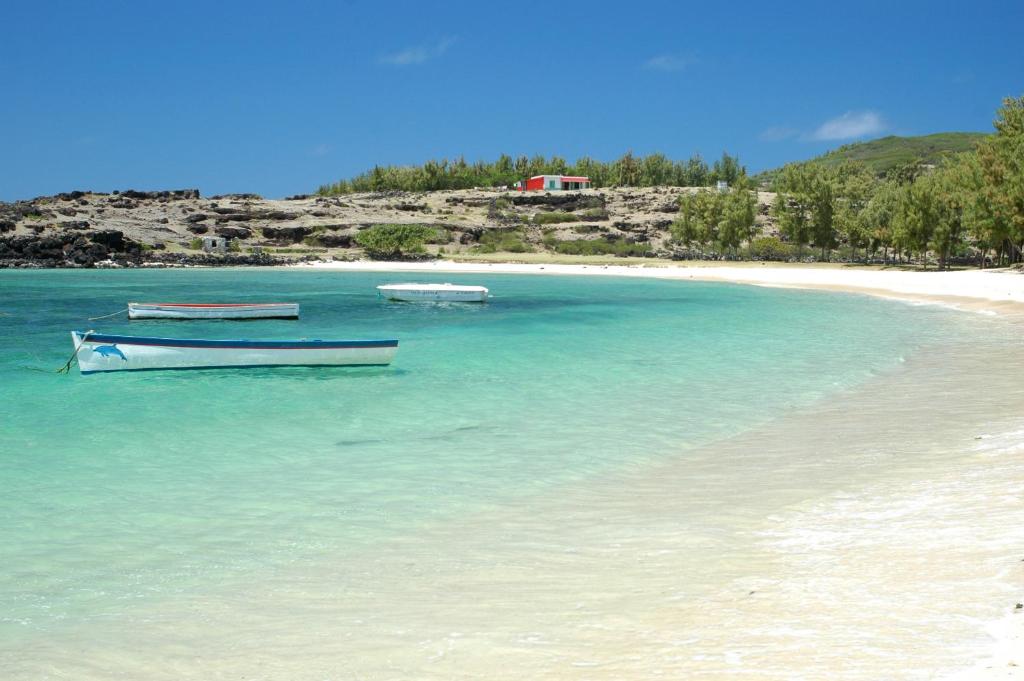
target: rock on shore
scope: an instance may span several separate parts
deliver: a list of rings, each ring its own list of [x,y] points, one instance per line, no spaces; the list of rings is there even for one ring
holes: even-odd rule
[[[438,229],[438,239],[428,247],[432,252],[457,253],[479,248],[481,240],[509,235],[528,250],[543,250],[551,240],[595,240],[650,245],[649,254],[670,257],[674,255],[668,232],[679,195],[698,190],[673,187],[615,188],[575,192],[525,193],[486,189],[427,192],[385,192],[326,197],[301,195],[281,200],[264,199],[254,194],[229,194],[203,198],[197,189],[154,191],[125,190],[108,193],[78,190],[12,203],[0,203],[0,267],[66,267],[162,265],[270,264],[325,257],[352,259],[362,256],[354,238],[362,230],[381,224],[422,224]],[[232,252],[221,255],[204,254],[198,247],[204,235],[228,238]],[[765,208],[758,219],[765,231],[773,231]],[[556,212],[561,220],[546,222],[537,215]],[[774,197],[761,192],[760,200],[766,207]]]

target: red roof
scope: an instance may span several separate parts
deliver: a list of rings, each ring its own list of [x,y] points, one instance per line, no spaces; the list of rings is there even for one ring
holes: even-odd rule
[[[561,176],[561,182],[590,182],[590,178],[583,176]]]

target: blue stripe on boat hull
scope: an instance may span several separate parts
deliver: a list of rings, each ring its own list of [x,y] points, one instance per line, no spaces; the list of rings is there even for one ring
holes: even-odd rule
[[[199,366],[165,367],[148,367],[132,369],[125,368],[121,369],[80,371],[80,375],[88,375],[100,373],[119,373],[149,371],[174,371],[197,370],[238,369],[273,368],[298,367],[317,367],[322,368],[326,367],[339,368],[362,367],[386,367],[390,364],[260,364],[246,364],[244,365],[221,365]]]
[[[165,347],[228,349],[318,349],[375,348],[398,347],[398,339],[358,340],[349,340],[269,341],[231,340],[182,339],[98,334],[93,333],[88,336],[88,342]],[[81,338],[86,332],[76,332]]]

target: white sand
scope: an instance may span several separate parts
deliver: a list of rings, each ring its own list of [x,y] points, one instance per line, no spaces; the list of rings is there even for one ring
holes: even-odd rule
[[[997,312],[1024,312],[1024,272],[1004,269],[924,272],[843,267],[750,265],[646,266],[491,263],[470,263],[446,261],[411,262],[337,261],[303,264],[297,267],[359,271],[462,273],[504,273],[643,277],[652,278],[726,282],[766,286],[847,291],[908,300],[940,303],[959,308]]]
[[[993,314],[1010,314],[1024,318],[1024,272],[1006,269],[929,272],[822,266],[730,265],[644,266],[492,263],[463,263],[448,261],[409,262],[341,261],[304,264],[297,267],[332,270],[425,273],[499,273],[641,277],[665,279],[724,282],[753,285],[852,292],[911,301],[940,304],[960,309]],[[949,681],[984,679],[1024,679],[1024,611],[1017,611],[1000,621],[991,623],[986,627],[993,639],[990,658],[979,661],[971,668],[953,677]]]

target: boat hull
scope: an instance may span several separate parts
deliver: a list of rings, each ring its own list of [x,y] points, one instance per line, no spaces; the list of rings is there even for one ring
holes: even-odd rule
[[[179,319],[183,320],[198,319],[297,319],[299,315],[299,305],[294,303],[226,304],[130,303],[128,305],[129,319]]]
[[[388,365],[397,351],[398,340],[269,341],[178,339],[125,336],[91,333],[71,332],[81,373],[88,374],[103,372],[149,370],[268,367],[281,366],[321,366]]]
[[[488,295],[488,289],[481,287],[464,287],[396,285],[383,285],[376,288],[385,297],[391,300],[410,302],[486,302]]]

